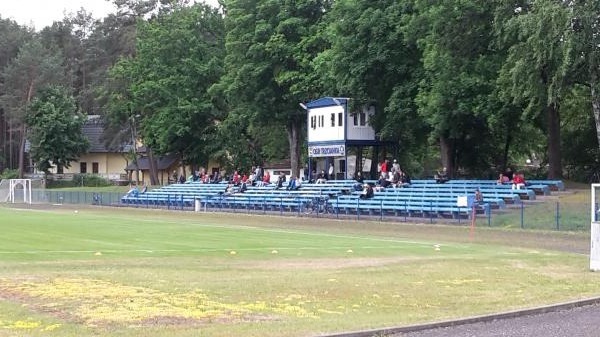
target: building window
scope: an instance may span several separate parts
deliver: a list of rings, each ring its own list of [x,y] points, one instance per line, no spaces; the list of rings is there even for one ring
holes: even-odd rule
[[[360,120],[360,126],[365,126],[366,124],[366,113],[362,112],[359,114]]]
[[[316,129],[317,125],[316,116],[311,116],[311,127],[312,129]]]
[[[63,174],[64,172],[64,167],[61,165],[57,165],[57,174]]]
[[[322,116],[319,116],[319,125],[317,126],[321,127],[324,127],[324,115],[320,115]]]
[[[87,163],[85,162],[81,162],[80,165],[80,173],[84,174],[87,173]]]
[[[97,162],[93,162],[92,165],[92,173],[94,174],[98,174],[99,172],[99,164]]]
[[[338,113],[338,125],[339,127],[343,126],[343,113],[339,112],[341,113]]]
[[[335,127],[335,114],[333,113],[331,113],[331,127]]]
[[[345,174],[346,170],[346,161],[344,160],[340,160],[339,163],[339,170],[340,172],[344,172]]]

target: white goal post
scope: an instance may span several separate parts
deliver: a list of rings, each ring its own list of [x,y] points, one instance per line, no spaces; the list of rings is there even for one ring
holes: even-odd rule
[[[600,184],[591,184],[591,219],[590,236],[591,240],[590,245],[590,270],[595,271],[600,271],[600,205],[598,205],[600,194]]]
[[[32,202],[32,183],[31,179],[10,179],[9,196],[9,202],[13,203],[17,202],[18,195],[14,192],[19,189],[17,188],[20,186],[22,190],[23,198],[23,202],[31,204]]]

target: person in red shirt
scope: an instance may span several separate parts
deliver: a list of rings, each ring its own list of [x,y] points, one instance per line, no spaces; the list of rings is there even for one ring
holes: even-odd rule
[[[514,173],[513,180],[512,189],[520,189],[524,187],[525,187],[526,182],[525,181],[523,174],[519,173],[515,174]]]
[[[263,176],[263,180],[262,178],[263,185],[267,185],[270,184],[270,176],[269,171],[265,171],[264,175]]]
[[[381,165],[381,172],[385,179],[386,178],[387,180],[388,176],[388,167],[387,160],[384,160]]]
[[[240,179],[241,179],[240,175],[239,175],[237,170],[235,170],[233,175],[231,183],[235,186],[238,186],[240,183]]]

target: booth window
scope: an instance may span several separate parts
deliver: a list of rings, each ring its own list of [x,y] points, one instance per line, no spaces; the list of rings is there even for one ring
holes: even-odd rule
[[[339,127],[343,126],[343,113],[339,112],[341,113],[338,113],[338,126],[341,126]]]
[[[360,126],[365,126],[366,124],[366,114],[363,112],[362,112],[358,115],[360,115]]]
[[[335,127],[335,114],[333,113],[331,113],[331,127]]]

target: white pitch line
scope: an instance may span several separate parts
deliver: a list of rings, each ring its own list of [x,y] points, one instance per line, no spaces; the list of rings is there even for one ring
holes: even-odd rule
[[[58,254],[86,254],[99,252],[106,253],[153,253],[158,252],[162,253],[169,252],[230,252],[231,250],[240,251],[261,251],[270,252],[274,249],[279,250],[303,250],[307,251],[314,250],[346,250],[349,248],[366,250],[389,249],[398,248],[395,246],[391,246],[387,247],[383,246],[364,246],[360,247],[354,246],[350,247],[346,246],[340,246],[336,247],[279,247],[257,248],[225,248],[215,249],[211,248],[201,249],[143,249],[121,250],[116,250],[112,249],[108,250],[38,250],[16,251],[0,251],[0,254],[45,254],[49,253]]]

